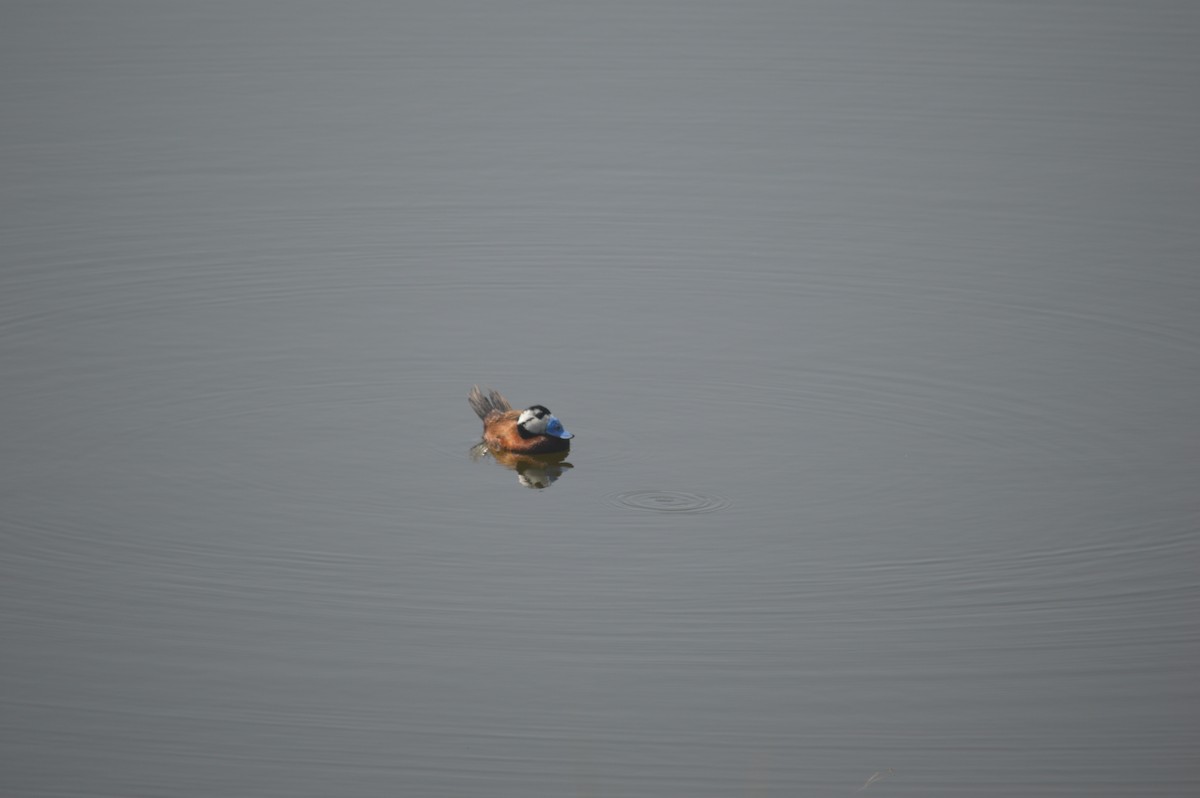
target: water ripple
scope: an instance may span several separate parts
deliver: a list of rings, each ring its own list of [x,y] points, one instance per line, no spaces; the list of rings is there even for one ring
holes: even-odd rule
[[[643,490],[632,490],[608,494],[604,497],[608,502],[623,507],[646,511],[677,513],[703,513],[719,511],[728,507],[731,501],[719,495],[694,493],[679,491]]]

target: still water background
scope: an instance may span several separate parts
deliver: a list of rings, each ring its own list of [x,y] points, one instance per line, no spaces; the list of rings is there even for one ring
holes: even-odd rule
[[[0,14],[0,230],[0,621],[3,631],[0,793],[16,796],[807,796],[872,795],[1187,795],[1200,777],[1200,591],[1197,587],[1200,461],[1199,11],[1194,3],[827,2],[566,2],[483,3],[6,3]],[[554,410],[578,438],[557,482],[467,457],[480,429],[464,398],[476,381]]]

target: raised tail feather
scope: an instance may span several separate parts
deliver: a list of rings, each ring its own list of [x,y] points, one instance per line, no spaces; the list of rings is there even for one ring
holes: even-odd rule
[[[512,409],[508,401],[497,391],[489,389],[486,396],[479,386],[475,384],[470,391],[468,400],[472,408],[481,419],[485,419],[492,412],[506,412]]]

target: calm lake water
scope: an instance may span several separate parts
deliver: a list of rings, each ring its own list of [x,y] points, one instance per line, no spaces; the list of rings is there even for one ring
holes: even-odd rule
[[[915,0],[846,2],[562,2],[296,3],[6,3],[0,18],[0,534],[0,793],[9,796],[512,796],[846,796],[960,796],[1193,796],[1200,772],[1200,69],[1198,4]],[[468,454],[481,429],[465,398],[475,382],[502,390],[516,405],[547,404],[577,436],[565,462],[522,472]]]

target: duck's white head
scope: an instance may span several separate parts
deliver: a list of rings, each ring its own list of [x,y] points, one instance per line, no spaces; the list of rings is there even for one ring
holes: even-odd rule
[[[517,421],[518,428],[525,434],[534,435],[546,435],[566,439],[574,438],[573,434],[566,430],[560,420],[555,417],[545,406],[535,405],[523,410]]]

